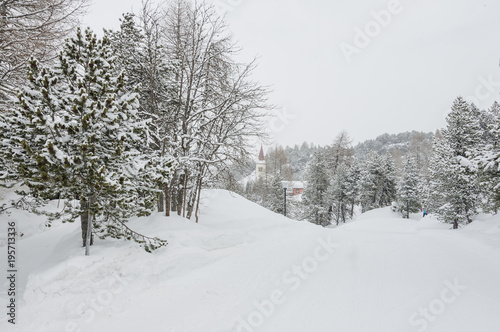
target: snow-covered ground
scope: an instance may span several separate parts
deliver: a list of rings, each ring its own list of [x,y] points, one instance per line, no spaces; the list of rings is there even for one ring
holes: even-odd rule
[[[6,271],[6,222],[15,220],[23,237],[18,240],[18,300],[17,323],[15,328],[6,322],[7,283],[5,278],[0,285],[1,306],[0,331],[80,331],[84,332],[188,331],[216,332],[231,331],[468,331],[500,331],[500,218],[484,216],[457,232],[429,217],[419,220],[404,220],[388,209],[370,211],[353,222],[334,228],[325,228],[284,218],[227,191],[213,190],[204,192],[203,208],[199,224],[176,217],[166,218],[160,214],[131,221],[132,227],[142,233],[168,239],[169,245],[149,254],[135,244],[118,240],[97,240],[90,257],[84,256],[80,243],[80,224],[55,224],[50,230],[43,227],[43,218],[20,211],[0,215],[0,261],[2,270]]]

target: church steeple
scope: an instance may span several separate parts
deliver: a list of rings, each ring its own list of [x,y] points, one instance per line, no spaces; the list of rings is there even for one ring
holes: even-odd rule
[[[264,161],[265,159],[262,145],[261,143],[261,147],[258,159],[260,161]]]
[[[256,163],[256,180],[263,179],[263,180],[266,179],[266,163],[263,148],[261,143],[261,147],[257,162]]]

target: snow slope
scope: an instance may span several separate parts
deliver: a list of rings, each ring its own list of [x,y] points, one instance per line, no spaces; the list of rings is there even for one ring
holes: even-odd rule
[[[160,214],[131,221],[132,227],[143,233],[167,239],[170,244],[150,255],[133,243],[116,240],[96,241],[89,257],[83,256],[78,223],[57,225],[50,229],[41,229],[43,219],[15,210],[10,216],[0,215],[2,225],[9,220],[17,220],[19,231],[26,234],[19,240],[19,271],[18,290],[24,295],[19,298],[18,324],[14,328],[6,323],[5,312],[0,312],[0,331],[114,331],[127,332],[148,330],[161,331],[397,331],[500,331],[500,218],[483,217],[464,229],[454,231],[430,218],[405,221],[388,209],[370,211],[351,223],[330,229],[288,219],[264,209],[235,194],[219,190],[206,190],[199,224],[176,217],[166,218]],[[0,251],[5,252],[5,227],[1,227]],[[6,303],[6,283],[0,286],[1,303]],[[5,258],[3,253],[0,263],[4,270]]]

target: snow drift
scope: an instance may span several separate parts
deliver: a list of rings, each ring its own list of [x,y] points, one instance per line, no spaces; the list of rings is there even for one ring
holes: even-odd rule
[[[131,220],[132,226],[140,232],[168,240],[169,245],[150,254],[134,243],[110,239],[97,241],[86,258],[81,247],[79,224],[60,224],[48,229],[43,227],[44,218],[17,211],[0,217],[4,221],[15,220],[22,236],[19,240],[18,318],[16,326],[7,323],[4,309],[0,316],[1,331],[114,331],[129,332],[141,330],[174,331],[490,331],[500,330],[500,250],[500,218],[483,217],[458,232],[428,217],[418,221],[403,219],[388,209],[370,211],[351,223],[331,229],[289,219],[264,209],[235,194],[221,190],[206,190],[203,194],[200,224],[177,217],[164,218],[161,214]],[[0,237],[1,250],[5,252],[5,226]],[[4,284],[0,291],[3,304],[6,293]]]

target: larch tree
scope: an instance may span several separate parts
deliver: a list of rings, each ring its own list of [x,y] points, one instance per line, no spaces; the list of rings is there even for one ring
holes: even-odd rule
[[[340,165],[345,164],[350,165],[352,159],[354,154],[354,150],[352,147],[352,141],[347,132],[343,131],[338,135],[337,135],[332,145],[326,147],[326,153],[328,165],[332,175],[334,175],[337,169]]]
[[[0,110],[6,107],[5,103],[15,98],[17,88],[26,82],[26,69],[31,57],[36,58],[40,61],[46,63],[56,58],[58,49],[63,43],[65,37],[79,24],[78,16],[84,13],[88,4],[88,0],[0,0]]]
[[[331,197],[332,203],[332,219],[336,222],[337,226],[341,220],[345,224],[347,213],[349,208],[351,183],[349,179],[348,181],[349,171],[348,166],[344,164],[339,164],[336,169],[335,175],[334,175],[328,192],[328,196]]]

